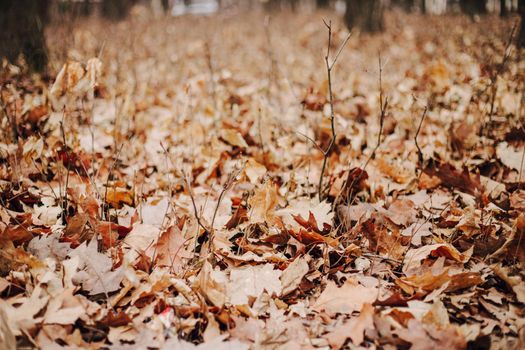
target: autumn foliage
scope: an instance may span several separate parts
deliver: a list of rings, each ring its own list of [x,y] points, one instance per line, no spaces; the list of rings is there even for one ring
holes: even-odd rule
[[[64,48],[52,26],[47,34],[54,73],[49,77],[26,74],[22,68],[5,62],[1,73],[0,214],[0,347],[139,349],[291,349],[394,348],[409,349],[523,348],[525,344],[525,205],[524,52],[516,49],[511,21],[488,17],[475,24],[466,16],[434,17],[387,12],[385,33],[373,35],[354,33],[343,48],[328,82],[325,67],[327,32],[320,13],[278,14],[265,21],[259,13],[208,17],[155,18],[138,6],[126,20],[112,24],[96,18],[81,20],[71,33],[71,47]],[[335,56],[348,34],[342,19],[333,18],[330,57]],[[330,119],[329,88],[333,90],[335,140]],[[65,63],[56,59],[62,49],[69,58]],[[326,158],[324,181],[319,181]]]

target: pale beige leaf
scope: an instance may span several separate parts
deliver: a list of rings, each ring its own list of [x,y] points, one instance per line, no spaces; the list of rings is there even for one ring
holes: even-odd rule
[[[356,280],[349,279],[339,288],[333,281],[329,280],[325,289],[313,304],[312,308],[319,312],[325,311],[328,314],[332,316],[337,313],[348,314],[361,309],[365,303],[372,303],[376,300],[378,293],[377,288],[373,287],[366,287],[359,284]]]
[[[309,266],[307,260],[301,257],[294,260],[283,272],[281,277],[282,289],[282,295],[288,294],[295,290],[300,284],[302,279],[306,274],[309,270]]]
[[[374,323],[373,318],[374,312],[374,308],[370,303],[364,304],[358,317],[352,318],[344,322],[343,324],[338,326],[335,330],[327,334],[326,337],[332,348],[333,349],[340,349],[349,337],[354,345],[360,345],[364,340],[364,332],[368,329],[374,329]]]
[[[255,184],[266,174],[267,170],[265,166],[259,163],[252,158],[250,158],[247,162],[244,169],[245,173],[249,180],[252,184]]]
[[[249,303],[250,298],[257,298],[265,291],[269,294],[279,295],[282,289],[280,279],[282,272],[274,269],[272,263],[259,266],[251,266],[243,268],[233,269],[230,274],[230,282],[228,285],[227,291],[230,301],[234,305],[241,305]]]
[[[525,164],[523,158],[524,152],[524,148],[515,148],[510,145],[506,142],[500,142],[496,148],[496,153],[498,157],[502,162],[505,165],[511,169],[515,170],[520,171]]]
[[[255,192],[253,196],[249,198],[248,203],[250,206],[250,220],[255,223],[271,221],[274,215],[275,208],[278,203],[278,197],[276,187],[270,180],[261,187],[255,190]]]
[[[242,136],[237,130],[229,129],[223,129],[221,132],[221,136],[228,144],[242,148],[246,148],[249,146],[248,145]]]

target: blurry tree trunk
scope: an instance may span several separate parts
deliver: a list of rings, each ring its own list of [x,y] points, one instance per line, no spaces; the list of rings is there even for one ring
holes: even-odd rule
[[[44,26],[47,20],[48,0],[0,0],[0,57],[5,57],[12,62],[16,60],[19,54],[23,54],[30,69],[41,72],[46,69],[48,60],[47,51],[44,34]]]
[[[275,12],[273,11],[278,11],[280,8],[280,0],[269,0],[265,2],[265,6],[266,11]]]
[[[519,31],[518,40],[518,47],[523,48],[525,47],[525,0],[518,0],[518,12],[521,18],[520,33]]]
[[[167,13],[168,11],[169,13],[170,7],[170,1],[168,0],[162,0],[161,2],[163,10]]]
[[[271,12],[276,11],[280,9],[280,0],[268,0],[265,4],[265,8],[266,10]]]
[[[70,1],[55,1],[55,5],[57,10],[60,17],[68,17],[72,19],[80,17],[86,17],[90,15],[92,7],[92,3],[88,0],[78,1],[68,0]]]
[[[401,8],[402,9],[407,12],[409,12],[413,9],[414,5],[414,0],[393,0],[391,3],[396,6]]]
[[[421,13],[426,14],[427,10],[426,12],[426,0],[422,0],[420,1]]]
[[[92,7],[92,5],[89,0],[83,0],[79,5],[80,8],[79,11],[80,16],[82,16],[86,17],[90,15],[91,15]]]
[[[133,0],[103,0],[102,3],[102,8],[101,6],[103,16],[110,19],[119,20],[125,18],[127,15],[129,10],[133,4]]]
[[[460,7],[463,13],[465,13],[471,16],[488,13],[487,12],[486,4],[486,0],[460,0]]]
[[[329,6],[329,0],[316,0],[316,6],[319,8],[328,8]]]
[[[507,8],[506,0],[500,0],[500,16],[503,17],[507,17],[509,13],[508,9]]]
[[[356,27],[365,32],[376,32],[384,30],[383,15],[384,9],[381,0],[346,0],[346,10],[344,18],[345,22],[349,29]]]

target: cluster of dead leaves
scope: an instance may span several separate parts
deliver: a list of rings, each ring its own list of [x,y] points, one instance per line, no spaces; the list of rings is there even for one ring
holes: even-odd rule
[[[391,20],[405,23],[404,29],[392,29],[377,37],[352,36],[334,77],[337,138],[326,169],[327,197],[319,200],[317,187],[323,158],[311,141],[325,147],[330,135],[326,77],[322,71],[326,40],[319,14],[279,15],[267,31],[256,14],[233,18],[155,20],[139,10],[124,23],[99,25],[87,23],[75,28],[75,45],[69,55],[80,58],[64,65],[52,83],[18,77],[15,69],[2,74],[1,99],[8,117],[0,148],[0,347],[144,349],[273,349],[409,348],[413,349],[518,348],[525,346],[525,287],[523,265],[525,258],[525,185],[523,176],[524,129],[521,121],[524,67],[522,60],[511,60],[494,83],[489,72],[502,58],[508,23],[486,19],[499,30],[481,35],[483,25],[460,26],[462,18],[443,18],[434,25],[464,29],[439,36],[424,30],[433,19],[392,15]],[[391,101],[383,123],[379,123],[376,56],[379,45],[390,63],[383,68],[382,84]],[[105,45],[102,60],[92,58],[100,49],[97,44],[106,31],[113,35]],[[485,115],[490,99],[486,92],[495,91],[495,116]],[[333,39],[336,44],[347,36],[344,30],[336,30]],[[415,141],[418,119],[426,107],[427,113]],[[491,62],[482,59],[490,51]]]

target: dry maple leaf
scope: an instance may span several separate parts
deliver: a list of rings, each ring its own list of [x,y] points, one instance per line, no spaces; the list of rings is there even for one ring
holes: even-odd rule
[[[410,271],[415,271],[421,266],[421,262],[430,256],[437,257],[444,256],[455,261],[463,263],[467,261],[468,257],[464,255],[451,245],[446,243],[441,243],[437,244],[428,245],[415,249],[409,249],[406,254],[404,260],[403,271],[406,275]]]
[[[421,223],[423,224],[414,223],[409,226],[400,233],[404,236],[411,237],[411,242],[414,246],[418,247],[422,245],[422,237],[432,236],[431,227],[432,229],[432,224],[427,222]]]
[[[109,293],[118,290],[121,282],[124,276],[124,270],[122,266],[112,271],[113,262],[111,258],[104,254],[98,252],[98,242],[94,239],[89,242],[85,242],[72,251],[67,255],[71,258],[76,258],[79,262],[78,271],[72,279],[77,283],[82,284],[82,288],[91,295],[103,293]]]
[[[248,145],[242,136],[239,131],[231,129],[223,129],[221,132],[221,136],[228,144],[242,148],[246,148],[249,146]]]
[[[183,266],[182,265],[184,259],[190,259],[193,255],[187,247],[188,240],[183,237],[180,231],[176,226],[172,226],[161,234],[153,250],[156,254],[156,265],[168,267],[176,274],[182,271]]]
[[[349,337],[354,345],[360,345],[364,340],[364,332],[370,329],[374,329],[374,323],[373,319],[374,313],[374,307],[370,304],[366,302],[361,309],[360,316],[352,318],[346,321],[341,325],[337,326],[333,331],[325,335],[332,349],[340,349]]]
[[[121,208],[123,204],[132,205],[134,201],[134,193],[126,189],[115,188],[111,188],[107,190],[105,198],[107,203],[114,208]]]
[[[302,279],[306,274],[309,270],[309,266],[307,260],[303,257],[298,257],[291,263],[288,266],[283,272],[281,276],[282,290],[282,295],[286,295],[294,291],[300,284]]]
[[[257,184],[259,180],[260,179],[266,174],[267,170],[265,166],[259,163],[252,158],[249,158],[244,168],[244,171],[249,180],[252,184]]]
[[[253,196],[249,198],[248,203],[251,209],[249,213],[250,221],[254,223],[267,222],[271,222],[274,215],[274,210],[278,203],[278,196],[277,192],[276,187],[271,181],[267,181],[263,186],[255,190],[255,192]]]
[[[43,322],[47,324],[56,324],[67,325],[75,323],[77,319],[86,314],[86,310],[82,303],[73,295],[74,289],[70,287],[69,289],[65,289],[59,294],[54,296],[50,301],[47,307]]]
[[[333,316],[337,313],[350,314],[361,309],[365,303],[372,303],[377,299],[378,293],[377,288],[373,287],[366,287],[359,284],[356,280],[349,279],[339,288],[333,281],[329,280],[325,289],[312,305],[312,309],[313,309],[319,312],[325,311],[328,315]]]
[[[7,316],[9,328],[14,335],[17,336],[21,335],[25,331],[31,330],[34,326],[42,321],[42,317],[37,315],[45,308],[51,298],[46,291],[38,284],[29,297],[22,297],[15,301],[21,306],[15,307],[3,300],[0,300],[0,308],[4,311]]]
[[[28,249],[30,252],[41,260],[48,258],[52,258],[59,261],[64,259],[68,254],[71,250],[69,243],[61,243],[59,240],[60,232],[56,232],[51,234],[42,236],[36,237],[30,241],[28,245]]]
[[[231,304],[236,305],[249,304],[250,297],[254,299],[258,297],[265,291],[270,295],[280,295],[282,288],[280,279],[282,271],[274,269],[272,264],[264,264],[266,265],[254,266],[250,266],[242,268],[233,269],[230,273],[230,283],[228,284],[227,291]]]
[[[411,343],[411,350],[426,350],[430,349],[455,350],[462,350],[466,348],[466,340],[456,327],[451,326],[441,329],[431,326],[426,326],[421,322],[411,318],[408,322],[408,327],[397,332],[400,338]]]
[[[2,305],[0,302],[0,348],[7,350],[14,350],[17,348],[16,343],[16,339],[8,324],[9,320],[8,321],[7,315],[5,311],[2,307]]]
[[[407,226],[416,221],[417,211],[414,204],[411,200],[405,199],[398,199],[391,203],[387,210],[383,211],[384,215],[386,216],[396,224],[398,225]]]
[[[228,300],[227,290],[228,278],[226,274],[218,269],[214,269],[208,261],[205,262],[195,282],[201,293],[215,306],[222,307]]]
[[[153,198],[149,198],[145,203],[141,203],[140,207],[137,210],[140,214],[143,224],[147,224],[157,226],[162,226],[168,213],[169,206],[170,206],[168,198],[155,199]]]
[[[250,348],[249,344],[243,343],[235,339],[230,341],[225,340],[227,337],[227,335],[222,335],[209,342],[197,345],[181,340],[176,337],[169,339],[161,348],[161,350],[170,350],[174,349],[181,350],[247,350]]]
[[[308,222],[308,225],[310,225],[318,232],[324,231],[326,227],[330,228],[333,223],[334,214],[331,209],[331,205],[326,201],[320,202],[316,199],[311,200],[307,199],[299,200],[292,201],[285,209],[280,209],[277,213],[283,220],[286,225],[293,227],[298,227],[298,225],[304,227],[304,222]]]
[[[456,188],[466,193],[473,195],[479,194],[484,192],[484,188],[480,181],[479,175],[475,176],[471,174],[465,166],[462,172],[458,171],[454,166],[448,163],[443,163],[445,164],[438,165],[434,168],[429,168],[425,169],[425,173],[430,176],[435,176],[440,179],[442,184],[451,188]]]
[[[155,251],[154,247],[158,240],[160,236],[160,229],[156,226],[144,224],[135,224],[132,229],[123,240],[125,247],[131,248],[130,252],[127,254],[131,261],[134,261],[141,253],[146,252],[151,259]]]
[[[521,167],[524,167],[523,157],[524,149],[517,149],[511,146],[506,142],[500,142],[496,148],[496,153],[498,157],[504,165],[511,169],[516,170],[519,172],[522,171]]]

